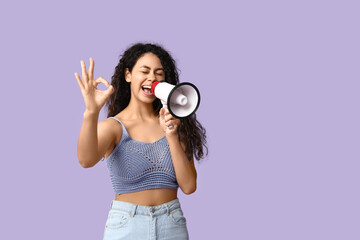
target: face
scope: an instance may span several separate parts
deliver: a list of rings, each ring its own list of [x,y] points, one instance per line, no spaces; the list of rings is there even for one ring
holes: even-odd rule
[[[130,83],[131,89],[131,97],[134,97],[144,102],[151,103],[157,98],[152,94],[150,89],[145,89],[151,87],[152,83],[156,81],[161,81],[165,79],[165,73],[162,66],[160,59],[156,55],[152,53],[147,53],[138,59],[131,72],[127,68],[125,71],[125,77],[126,81]]]

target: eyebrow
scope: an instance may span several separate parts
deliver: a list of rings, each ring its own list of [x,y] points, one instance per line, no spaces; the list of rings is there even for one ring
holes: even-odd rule
[[[150,70],[151,68],[145,65],[144,65],[139,68],[145,68]],[[155,71],[161,70],[165,70],[162,68],[159,68],[155,69]]]

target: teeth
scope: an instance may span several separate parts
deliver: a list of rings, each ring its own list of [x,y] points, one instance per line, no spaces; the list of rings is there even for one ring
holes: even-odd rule
[[[143,86],[141,87],[151,89],[151,86]]]

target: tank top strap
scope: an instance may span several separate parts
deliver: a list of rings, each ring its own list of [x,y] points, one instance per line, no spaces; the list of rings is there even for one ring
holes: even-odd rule
[[[125,132],[127,136],[128,135],[129,137],[129,135],[124,125],[118,118],[114,117],[108,117],[111,118],[117,121],[121,124],[123,131],[124,134]]]

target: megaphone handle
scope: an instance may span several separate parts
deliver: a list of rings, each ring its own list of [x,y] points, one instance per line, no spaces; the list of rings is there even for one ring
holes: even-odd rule
[[[162,101],[163,107],[163,108],[168,109],[167,106],[166,102]],[[173,128],[173,125],[169,125],[168,127],[169,129]]]
[[[167,108],[166,104],[167,106],[167,102],[163,100],[161,100],[161,102],[164,108],[165,105]]]

